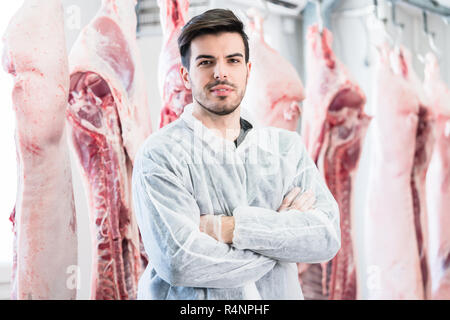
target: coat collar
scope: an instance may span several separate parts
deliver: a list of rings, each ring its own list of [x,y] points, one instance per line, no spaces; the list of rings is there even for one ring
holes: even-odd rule
[[[254,132],[256,131],[255,128],[249,131],[243,142],[236,148],[235,144],[231,141],[223,138],[217,133],[203,125],[203,123],[199,120],[192,114],[194,105],[192,103],[185,106],[184,110],[180,117],[187,125],[193,131],[194,135],[201,139],[201,140],[205,142],[216,151],[226,152],[231,151],[242,151],[249,146]]]

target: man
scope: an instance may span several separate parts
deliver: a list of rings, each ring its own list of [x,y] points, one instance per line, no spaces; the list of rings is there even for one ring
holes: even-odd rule
[[[327,188],[315,165],[308,156],[298,133],[276,128],[253,128],[251,124],[240,117],[241,105],[251,68],[248,45],[242,22],[229,10],[213,9],[193,18],[187,23],[178,39],[182,62],[181,74],[185,85],[192,90],[194,102],[186,107],[180,118],[151,135],[141,148],[136,160],[133,175],[133,199],[138,222],[150,263],[139,281],[138,299],[303,299],[298,279],[296,262],[318,263],[332,259],[340,248],[339,210],[336,202]]]

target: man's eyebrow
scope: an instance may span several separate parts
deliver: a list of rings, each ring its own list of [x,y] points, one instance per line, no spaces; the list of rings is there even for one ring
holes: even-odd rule
[[[237,56],[242,57],[244,56],[240,53],[232,53],[234,54],[227,55],[226,58],[237,57]]]
[[[209,55],[198,55],[195,60],[204,59],[217,59],[213,56]],[[238,57],[242,57],[244,56],[240,53],[232,53],[234,54],[227,55],[226,58]]]
[[[204,59],[215,59],[215,57],[210,55],[200,55],[198,56],[197,56],[195,60]]]

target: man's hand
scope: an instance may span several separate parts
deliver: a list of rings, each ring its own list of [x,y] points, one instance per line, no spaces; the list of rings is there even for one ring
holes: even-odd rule
[[[200,216],[200,231],[205,233],[209,235],[219,241],[224,243],[231,244],[233,236],[234,228],[235,224],[234,223],[234,216],[224,216],[209,214]]]
[[[300,187],[295,187],[286,195],[280,207],[277,211],[280,212],[286,210],[297,209],[295,210],[304,211],[311,210],[316,200],[315,198],[314,191],[308,190],[302,193]]]

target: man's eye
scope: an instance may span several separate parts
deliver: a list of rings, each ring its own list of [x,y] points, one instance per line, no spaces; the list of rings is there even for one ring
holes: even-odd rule
[[[234,63],[238,63],[241,61],[238,59],[230,59],[230,62]]]
[[[198,64],[201,65],[206,65],[210,64],[210,61],[204,60],[206,61],[202,61]]]

